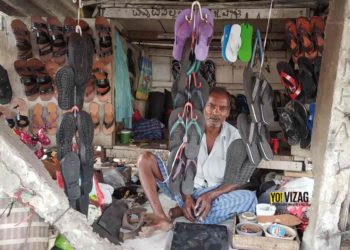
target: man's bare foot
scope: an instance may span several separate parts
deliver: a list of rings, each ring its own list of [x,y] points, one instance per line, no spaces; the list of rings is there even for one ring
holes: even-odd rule
[[[181,208],[179,206],[175,206],[177,207],[174,207],[170,209],[168,214],[170,218],[172,221],[179,217],[183,216],[183,212]]]
[[[165,231],[169,231],[172,227],[173,226],[171,222],[168,218],[160,217],[153,214],[145,214],[145,221],[147,224],[147,226],[144,226],[142,227],[140,233],[139,231],[139,235],[143,237],[147,237],[151,236],[154,231],[158,230]]]

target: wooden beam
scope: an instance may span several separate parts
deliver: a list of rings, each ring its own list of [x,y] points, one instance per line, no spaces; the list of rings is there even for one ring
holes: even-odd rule
[[[70,0],[69,1],[63,0],[48,1],[36,0],[31,0],[29,1],[33,3],[33,5],[41,8],[45,10],[45,12],[49,14],[50,16],[65,17],[76,17],[78,7],[74,5],[74,3]]]
[[[349,31],[350,23],[350,0],[339,0],[335,1],[330,1],[330,9],[327,21],[325,36],[325,42],[322,59],[321,72],[318,84],[316,105],[317,109],[315,115],[311,147],[311,156],[313,164],[314,176],[314,185],[308,226],[303,236],[302,249],[309,250],[314,249],[331,250],[340,248],[341,236],[341,232],[347,224],[343,222],[342,216],[349,211],[350,173],[350,156],[349,152],[350,144],[350,123],[349,119],[350,109],[350,58],[349,54],[350,48],[350,35]]]
[[[25,16],[25,13],[20,12],[16,9],[14,8],[2,1],[0,1],[0,11],[10,16]]]
[[[48,14],[44,9],[39,6],[33,5],[30,1],[14,0],[2,0],[3,2],[13,8],[19,12],[24,14],[26,16],[38,15],[39,16],[48,16],[49,12]],[[42,0],[42,4],[44,5],[47,3],[43,1]]]
[[[135,7],[141,7],[160,6],[180,8],[189,8],[191,5],[191,3],[186,3],[183,1],[161,1],[155,0],[151,1],[147,0],[83,0],[85,6],[92,5],[99,5],[103,8],[114,7],[124,7],[128,6]],[[201,7],[208,7],[213,9],[224,8],[256,8],[265,7],[265,8],[270,6],[270,0],[262,0],[260,1],[241,1],[219,2],[201,2]],[[315,0],[298,0],[292,1],[278,0],[274,0],[274,8],[316,8],[319,2]]]
[[[278,161],[274,160],[272,161],[268,161],[262,160],[258,166],[257,168],[266,169],[280,170],[295,171],[302,171],[303,162],[283,161]]]
[[[103,14],[107,18],[130,19],[152,19],[159,20],[166,19],[170,20],[175,19],[182,10],[181,9],[167,8],[130,8],[123,8],[112,7],[104,9]],[[211,9],[214,15],[214,19],[220,19],[224,20],[231,19],[260,19],[267,19],[269,15],[269,8],[249,9],[234,9],[224,8],[222,9]],[[275,8],[272,10],[271,17],[272,19],[291,18],[295,18],[301,16],[307,16],[308,10],[305,8]]]

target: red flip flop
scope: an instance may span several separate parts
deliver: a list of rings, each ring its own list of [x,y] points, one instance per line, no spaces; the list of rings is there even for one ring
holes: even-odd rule
[[[277,68],[280,77],[281,83],[283,83],[288,92],[289,95],[292,100],[296,99],[301,97],[302,90],[302,86],[299,83],[293,69],[292,68],[289,63],[285,62],[278,62],[277,64]]]

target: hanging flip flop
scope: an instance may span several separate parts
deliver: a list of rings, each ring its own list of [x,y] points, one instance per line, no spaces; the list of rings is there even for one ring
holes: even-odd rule
[[[186,195],[190,195],[193,193],[194,185],[194,180],[197,170],[197,160],[195,160],[187,159],[183,175],[183,179],[181,185],[181,192]]]
[[[92,29],[86,21],[82,19],[79,19],[79,24],[82,30],[82,33],[87,34],[90,39],[92,43],[93,47],[94,54],[96,54],[96,44],[94,38],[94,34]]]
[[[58,96],[58,104],[60,108],[64,110],[68,110],[72,108],[74,105],[74,96],[73,94],[75,90],[74,74],[73,69],[69,66],[65,66],[61,68],[60,68],[56,74],[55,80]]]
[[[255,122],[260,122],[261,120],[261,114],[259,102],[259,96],[261,89],[260,83],[260,79],[255,76],[251,67],[246,67],[243,74],[243,79],[244,83],[243,85],[246,97],[250,115],[252,120]]]
[[[183,138],[185,135],[186,124],[185,123],[185,117],[183,117],[184,110],[183,106],[172,111],[170,115],[168,124],[170,129],[169,134],[169,149],[171,152],[174,148],[178,148],[183,142]]]
[[[183,180],[185,167],[186,167],[186,159],[183,152],[184,150],[184,145],[179,146],[181,147],[176,147],[172,150],[170,152],[167,164],[168,174],[169,172],[169,178],[165,180],[170,190],[173,195],[177,195],[180,194],[181,188],[181,184]]]
[[[57,154],[57,158],[58,160],[62,160],[65,156],[67,153],[72,151],[72,141],[74,136],[76,132],[76,120],[73,113],[69,112],[63,114],[58,126],[58,129],[56,134]]]
[[[186,126],[186,131],[187,141],[186,146],[184,151],[186,158],[192,160],[196,159],[199,153],[200,146],[202,137],[204,132],[205,120],[205,119],[202,112],[198,110],[192,110],[194,111],[190,111],[190,112]]]
[[[227,184],[245,184],[246,180],[236,178],[237,174],[238,176],[242,170],[243,164],[248,158],[244,143],[242,139],[237,139],[230,143],[230,144],[226,152],[226,166],[224,176],[224,183]]]
[[[237,24],[235,24],[231,26],[230,33],[226,48],[226,53],[225,53],[228,60],[233,63],[237,61],[238,53],[240,49],[241,45],[241,26]]]
[[[30,33],[26,25],[19,19],[14,19],[11,23],[11,27],[16,39],[16,47],[18,48],[17,59],[21,59],[25,60],[31,58],[32,56],[32,50]]]
[[[9,104],[12,98],[12,90],[8,75],[7,70],[0,65],[0,104],[3,105]]]
[[[274,122],[274,118],[273,105],[272,105],[274,97],[273,90],[271,86],[266,80],[262,80],[261,83],[260,95],[259,102],[261,117],[262,122],[266,125],[270,125]]]
[[[237,121],[237,126],[242,139],[245,144],[248,157],[250,161],[250,162],[256,166],[260,163],[261,159],[261,158],[257,144],[257,131],[256,124],[248,121],[248,117],[246,114],[242,113],[238,116]]]
[[[185,9],[180,12],[175,21],[174,32],[174,37],[175,37],[174,41],[173,52],[173,56],[175,60],[180,61],[182,60],[183,51],[186,40],[191,37],[192,31],[192,23],[188,21],[187,22],[186,16],[190,16],[191,12],[191,10],[189,9]]]
[[[227,57],[226,52],[226,50],[229,38],[230,37],[231,27],[228,23],[226,26],[225,24],[223,35],[221,39],[221,53],[224,60],[224,61],[229,62],[230,62]]]
[[[278,62],[277,64],[277,68],[280,78],[281,83],[283,84],[287,91],[290,98],[294,100],[295,99],[301,99],[303,98],[302,91],[302,86],[298,81],[293,69],[288,62]]]
[[[273,152],[270,146],[269,141],[270,135],[269,137],[269,132],[265,125],[264,125],[260,123],[258,125],[258,146],[260,153],[260,154],[265,160],[269,161],[273,160]]]
[[[114,131],[115,127],[114,112],[113,105],[110,103],[105,103],[104,106],[104,110],[103,127],[103,133],[106,135],[111,135]]]
[[[243,62],[249,62],[251,58],[252,54],[252,42],[253,28],[250,24],[244,23],[242,23],[241,26],[241,46],[239,50],[238,55],[239,59]]]
[[[94,99],[95,95],[95,85],[96,79],[94,75],[92,75],[90,79],[88,81],[86,85],[85,93],[84,98],[84,102],[90,102]]]
[[[203,8],[202,7],[201,12],[197,13],[195,23],[196,21],[196,33],[197,37],[196,40],[195,53],[196,59],[199,61],[203,61],[208,57],[209,47],[214,34],[214,16],[212,12],[208,9],[207,8]],[[201,20],[203,16],[205,20]],[[199,15],[202,14],[202,17]]]
[[[68,152],[61,161],[61,171],[64,184],[64,189],[69,201],[70,207],[74,208],[72,209],[77,209],[77,202],[81,195],[80,186],[79,187],[80,167],[80,161],[78,155],[74,152]]]
[[[299,82],[301,83],[303,87],[302,89],[306,102],[309,103],[314,101],[316,97],[317,88],[316,81],[314,75],[314,67],[310,59],[309,59],[305,57],[300,57],[298,60],[299,71],[298,78]]]
[[[41,17],[37,16],[32,16],[34,17],[31,17],[32,24],[32,28],[36,33],[36,39],[39,50],[39,54],[40,58],[43,62],[45,62],[49,61],[52,57],[52,52],[51,39],[47,27],[48,29],[47,24],[45,20]]]

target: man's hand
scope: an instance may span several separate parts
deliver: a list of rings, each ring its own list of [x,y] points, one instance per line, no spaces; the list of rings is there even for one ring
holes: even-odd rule
[[[195,204],[194,201],[191,196],[188,196],[184,197],[184,207],[182,208],[185,218],[191,221],[191,222],[195,222],[194,211]]]
[[[202,195],[197,199],[195,207],[195,211],[196,211],[195,215],[202,221],[206,218],[209,213],[211,208],[211,204],[213,200],[214,199],[212,194],[210,193],[212,192],[209,192]]]

